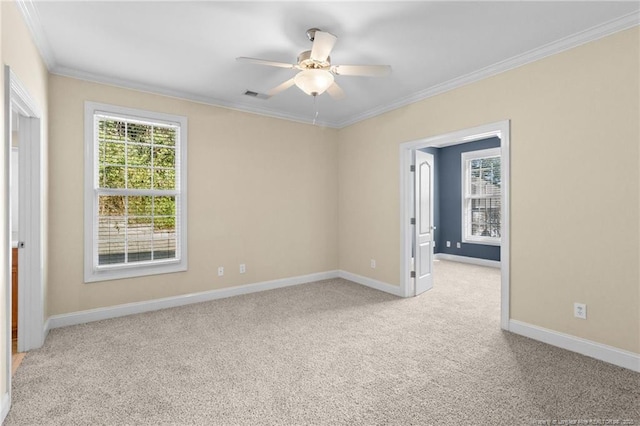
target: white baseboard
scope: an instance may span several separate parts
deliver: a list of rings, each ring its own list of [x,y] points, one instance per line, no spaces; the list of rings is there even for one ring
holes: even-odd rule
[[[401,288],[397,286],[386,283],[370,278],[355,274],[345,271],[339,270],[339,277],[368,287],[388,293],[398,296],[401,296]]]
[[[640,372],[640,354],[634,353],[596,342],[570,335],[511,319],[509,322],[509,331],[523,336],[578,353],[622,367],[633,371]]]
[[[301,276],[263,282],[184,295],[146,301],[119,305],[51,316],[44,325],[46,330],[80,324],[152,311],[236,296],[246,294],[291,286],[328,279],[336,278],[340,275],[338,271],[328,271]]]
[[[434,260],[445,260],[457,262],[497,268],[501,268],[501,262],[499,261],[468,257],[469,256],[462,256],[443,253],[435,253],[434,256]]]
[[[3,424],[5,419],[8,414],[10,407],[10,401],[9,394],[7,391],[2,397],[0,404],[0,424]]]
[[[317,273],[301,276],[203,292],[108,307],[52,316],[44,323],[44,332],[45,338],[50,329],[85,323],[196,303],[302,284],[339,277],[359,284],[397,296],[401,296],[401,291],[399,287],[370,278],[340,270]],[[509,323],[509,331],[523,336],[578,353],[635,371],[640,373],[640,355],[610,346],[511,319]],[[8,412],[10,401],[6,393],[1,401],[0,424]]]
[[[51,328],[51,320],[49,317],[45,322],[43,328],[43,344],[46,339],[48,335]]]

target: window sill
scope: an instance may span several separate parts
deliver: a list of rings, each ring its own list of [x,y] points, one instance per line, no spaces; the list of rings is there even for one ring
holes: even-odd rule
[[[500,240],[488,239],[463,239],[461,243],[468,244],[488,245],[493,246],[501,246],[501,242]]]
[[[150,264],[135,266],[127,266],[85,271],[84,283],[89,283],[112,280],[132,278],[181,272],[187,271],[187,264],[186,260],[156,264]]]

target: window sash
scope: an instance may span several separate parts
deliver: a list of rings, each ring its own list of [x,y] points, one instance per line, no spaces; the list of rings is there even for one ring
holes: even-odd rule
[[[470,240],[491,240],[498,241],[501,239],[502,229],[501,210],[502,212],[501,196],[491,196],[493,197],[475,198],[468,198],[466,209],[468,215],[467,220],[467,233],[466,238]],[[477,235],[473,234],[473,230],[474,226],[478,227],[482,227],[487,231],[491,232],[497,230],[498,235]],[[488,203],[474,207],[473,200],[488,201]],[[484,216],[484,220],[474,220],[475,213],[478,213],[478,216]],[[491,217],[493,211],[494,215],[496,210],[499,217],[497,221]]]
[[[182,250],[180,242],[181,231],[181,216],[179,208],[181,204],[181,196],[178,191],[160,191],[96,190],[94,200],[95,209],[94,224],[93,264],[96,271],[113,269],[123,267],[127,268],[146,265],[177,263],[181,262]],[[150,214],[138,215],[129,213],[128,203],[122,215],[104,216],[99,215],[99,196],[112,195],[128,197],[149,196],[163,197],[167,196],[174,197],[174,215],[168,215],[156,214],[153,210]],[[124,261],[116,263],[100,263],[100,242],[105,240],[100,239],[100,219],[112,217],[122,219],[124,231],[122,240]],[[164,241],[155,239],[156,231],[155,225],[156,219],[164,219],[173,217],[174,221],[173,235],[175,243],[174,256],[169,258],[154,258],[156,251],[154,242]],[[151,236],[144,239],[130,239],[128,234],[132,228],[129,224],[129,219],[139,219],[142,218],[151,218]],[[129,245],[134,242],[151,241],[150,251],[152,259],[146,260],[129,261],[129,256],[138,252],[130,252]]]

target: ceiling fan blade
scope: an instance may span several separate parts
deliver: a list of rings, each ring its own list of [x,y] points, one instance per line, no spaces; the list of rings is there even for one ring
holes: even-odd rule
[[[341,87],[336,83],[334,82],[332,85],[327,88],[327,92],[333,99],[338,100],[344,99],[346,97],[345,93]]]
[[[331,71],[336,75],[353,76],[370,76],[374,77],[390,75],[391,71],[391,66],[387,65],[339,65],[331,67]]]
[[[270,90],[266,93],[269,97],[276,95],[281,92],[289,88],[295,84],[293,78],[292,78]]]
[[[255,58],[245,57],[237,57],[236,60],[240,62],[252,63],[254,64],[286,68],[292,69],[296,65],[281,62],[265,60]]]
[[[327,32],[320,31],[316,31],[314,37],[313,45],[310,56],[311,59],[320,62],[325,62],[327,59],[332,49],[336,42],[337,37]]]

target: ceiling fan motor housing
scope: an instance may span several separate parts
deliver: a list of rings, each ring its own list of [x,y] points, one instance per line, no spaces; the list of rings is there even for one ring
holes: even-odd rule
[[[318,61],[311,58],[311,50],[307,50],[299,54],[297,60],[298,67],[301,69],[324,69],[330,67],[330,59],[329,55],[325,61]]]

